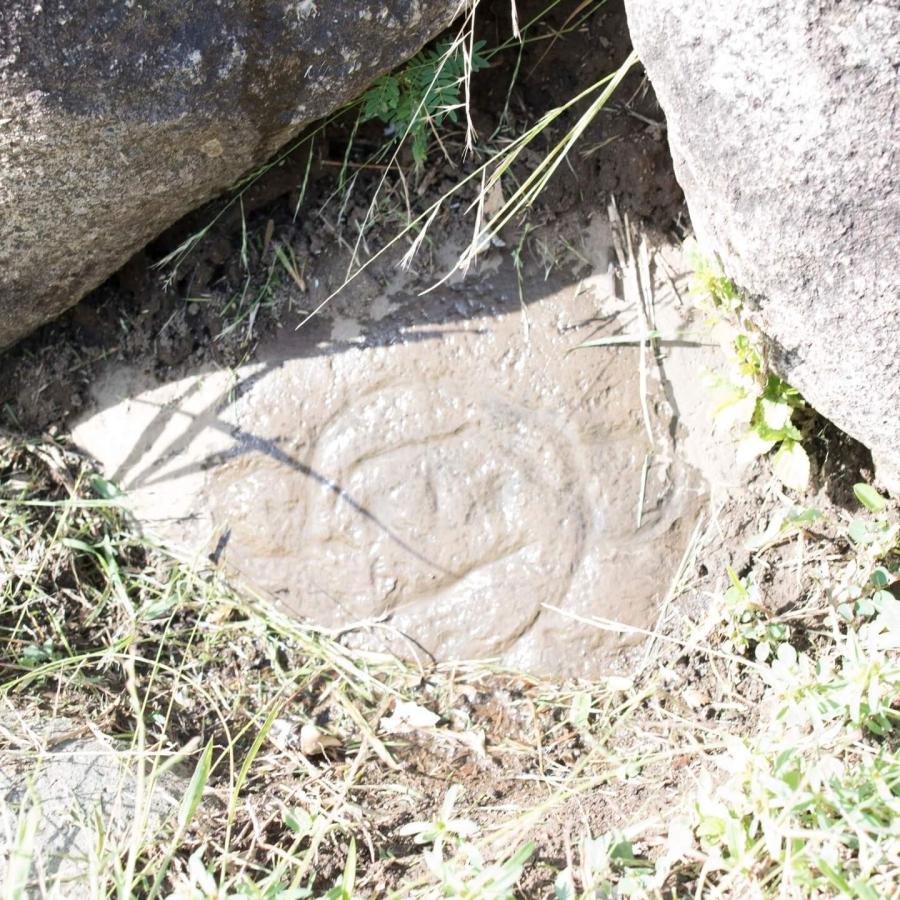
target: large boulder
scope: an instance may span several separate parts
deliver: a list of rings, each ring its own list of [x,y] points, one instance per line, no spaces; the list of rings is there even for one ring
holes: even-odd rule
[[[675,165],[700,241],[720,255],[727,271],[758,303],[758,322],[771,343],[773,365],[822,413],[872,449],[887,471],[900,467],[900,140],[900,7],[895,0],[806,0],[711,4],[702,0],[626,0],[632,38],[664,109]]]
[[[336,0],[162,0],[123,3],[110,0],[48,0],[30,3],[12,1],[0,10],[0,347],[6,346],[78,301],[163,229],[261,163],[305,126],[361,92],[376,76],[402,62],[452,20],[458,0],[386,0],[377,3]]]

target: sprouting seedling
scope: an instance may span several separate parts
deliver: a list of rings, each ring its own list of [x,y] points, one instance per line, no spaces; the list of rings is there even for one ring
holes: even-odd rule
[[[416,821],[408,823],[399,830],[400,836],[413,836],[416,844],[432,843],[438,846],[448,837],[465,839],[474,835],[478,829],[476,824],[469,819],[453,818],[453,810],[462,790],[459,785],[453,784],[448,790],[443,801],[439,814],[431,821]]]
[[[461,92],[465,83],[467,64],[469,72],[476,72],[488,66],[488,61],[479,54],[485,43],[481,40],[472,46],[468,61],[461,45],[452,50],[450,41],[443,41],[431,50],[420,52],[401,70],[383,76],[375,82],[362,98],[360,122],[379,119],[386,124],[393,137],[401,139],[406,135],[410,135],[413,158],[418,167],[426,158],[429,129],[447,119],[456,125],[458,121],[458,110],[462,107]]]
[[[897,544],[900,533],[900,525],[879,514],[884,512],[887,507],[887,499],[870,485],[860,482],[853,485],[854,493],[860,504],[870,512],[876,514],[876,518],[860,516],[855,516],[851,521],[847,533],[852,542],[859,547],[867,547],[869,555],[873,558],[878,558],[886,555],[894,549]]]
[[[805,407],[805,401],[797,390],[768,370],[761,342],[744,311],[741,292],[718,263],[703,255],[693,239],[685,242],[685,253],[693,268],[690,291],[701,306],[709,310],[713,325],[728,321],[737,331],[729,342],[728,353],[732,363],[730,375],[713,379],[718,401],[714,415],[728,414],[745,427],[738,457],[749,459],[773,451],[772,463],[774,474],[787,487],[801,492],[808,486],[810,475],[810,460],[802,444],[803,436],[794,421],[794,415]]]
[[[861,504],[869,510],[876,513],[882,512],[887,507],[887,501],[875,488],[863,482],[854,484],[853,488],[854,494]]]

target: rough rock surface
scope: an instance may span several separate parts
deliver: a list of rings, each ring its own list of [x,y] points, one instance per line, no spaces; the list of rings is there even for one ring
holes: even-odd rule
[[[626,0],[633,40],[666,114],[675,166],[701,241],[718,252],[729,274],[757,298],[761,326],[772,343],[774,365],[819,411],[869,447],[887,470],[900,468],[900,222],[900,7],[895,0],[810,0],[714,4],[691,0]]]
[[[168,225],[267,159],[308,122],[322,116],[362,91],[377,75],[403,61],[451,20],[458,6],[456,0],[396,0],[350,3],[334,0],[221,0],[136,2],[46,0],[42,3],[3,3],[0,12],[0,349],[78,301]]]
[[[9,896],[62,898],[85,897],[91,894],[89,877],[92,868],[108,866],[117,851],[128,844],[137,821],[145,835],[176,814],[190,781],[169,771],[161,775],[153,770],[153,760],[148,758],[143,786],[137,778],[134,754],[126,744],[116,743],[69,719],[51,718],[33,722],[25,730],[30,737],[15,751],[7,751],[0,758],[0,827],[4,836],[13,836],[30,813],[37,817],[28,886],[22,895],[13,890]],[[0,883],[12,890],[10,863],[0,852]],[[97,811],[110,830],[104,835],[104,849],[98,849]],[[0,723],[8,727],[7,734],[23,732],[21,720],[11,719]]]

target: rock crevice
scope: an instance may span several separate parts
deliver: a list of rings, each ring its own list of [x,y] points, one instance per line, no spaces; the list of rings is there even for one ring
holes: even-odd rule
[[[49,0],[41,4],[6,4],[0,15],[0,349],[71,306],[126,262],[129,257],[187,212],[223,191],[241,175],[264,162],[304,126],[358,95],[375,77],[405,60],[451,21],[459,5],[453,0],[389,0],[387,4],[343,3],[338,0],[258,0],[250,4],[236,0],[119,4]]]

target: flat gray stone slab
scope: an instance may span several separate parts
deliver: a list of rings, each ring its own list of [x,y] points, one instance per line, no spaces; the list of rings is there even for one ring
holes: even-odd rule
[[[169,772],[160,777],[151,776],[152,763],[147,763],[147,775],[142,786],[137,776],[136,758],[126,745],[117,745],[65,720],[51,720],[31,729],[39,746],[0,753],[0,838],[4,847],[0,860],[0,883],[11,886],[11,864],[31,861],[27,896],[79,898],[90,896],[90,873],[108,869],[114,849],[128,846],[133,837],[151,836],[167,818],[176,813],[189,781]],[[31,846],[16,846],[19,826],[32,810],[37,817],[36,830]]]

